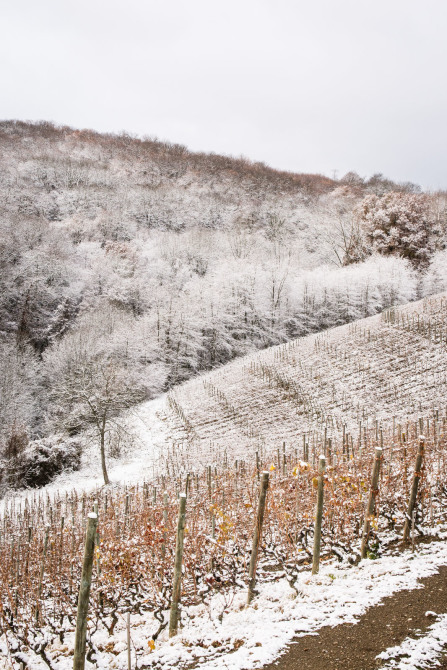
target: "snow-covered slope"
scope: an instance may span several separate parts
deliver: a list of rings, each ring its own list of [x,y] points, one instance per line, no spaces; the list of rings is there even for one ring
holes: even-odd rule
[[[197,458],[207,463],[226,451],[228,456],[241,458],[258,450],[274,451],[285,441],[288,446],[301,447],[305,435],[306,441],[317,442],[330,437],[334,440],[340,439],[344,431],[358,436],[360,424],[363,430],[375,428],[376,424],[396,430],[399,423],[404,427],[408,419],[425,415],[434,408],[444,408],[447,391],[447,293],[373,317],[307,337],[243,358],[177,388],[167,396],[164,410],[171,442],[183,444],[182,459],[188,459],[197,466]]]

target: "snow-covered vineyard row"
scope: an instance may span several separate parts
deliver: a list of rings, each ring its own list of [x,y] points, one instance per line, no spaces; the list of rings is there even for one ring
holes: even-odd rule
[[[305,440],[319,450],[328,438],[339,445],[345,441],[347,432],[358,445],[360,434],[376,425],[394,425],[394,436],[400,426],[404,431],[406,423],[437,408],[444,408],[447,396],[447,296],[441,295],[386,312],[380,315],[293,341],[237,361],[179,387],[168,395],[165,415],[172,442],[183,446],[165,455],[166,463],[179,452],[184,468],[221,460],[226,452],[228,458],[242,458],[257,451],[271,452],[283,443],[298,446]]]
[[[226,460],[220,465],[183,475],[177,473],[160,475],[155,481],[123,490],[106,488],[87,494],[69,493],[52,497],[36,494],[6,506],[2,522],[0,580],[1,598],[0,621],[4,652],[14,667],[48,667],[59,670],[70,667],[73,649],[76,606],[87,513],[97,507],[99,515],[99,531],[89,615],[88,658],[99,667],[124,667],[125,650],[116,635],[128,612],[143,626],[134,643],[139,667],[156,667],[153,649],[167,643],[167,626],[171,595],[179,492],[187,490],[187,521],[182,592],[182,625],[189,626],[197,609],[213,612],[212,619],[217,631],[223,626],[234,599],[245,593],[258,494],[258,469],[255,462],[241,460],[232,464]],[[375,438],[375,428],[366,433],[362,446],[328,455],[323,528],[322,564],[355,564],[359,558],[359,542],[365,505],[368,494],[374,449],[383,439],[384,455],[377,509],[369,544],[369,557],[375,557],[401,536],[415,460],[420,421],[409,424],[405,437],[385,433]],[[259,462],[259,469],[268,469],[272,473],[257,577],[261,585],[284,579],[297,598],[301,598],[301,574],[308,569],[312,554],[316,469],[288,449]],[[438,414],[421,420],[426,433],[427,455],[420,485],[415,532],[435,532],[444,519],[447,494],[446,417]]]

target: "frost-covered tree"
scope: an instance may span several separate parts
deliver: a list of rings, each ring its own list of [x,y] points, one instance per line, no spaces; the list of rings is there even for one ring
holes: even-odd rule
[[[68,428],[72,431],[80,428],[83,423],[92,424],[98,437],[102,471],[105,485],[109,483],[106,461],[106,437],[112,422],[116,425],[117,417],[122,412],[145,398],[140,389],[135,388],[129,379],[127,370],[115,360],[93,359],[84,351],[72,364],[70,368],[51,389],[50,398],[60,406],[68,410]]]
[[[388,258],[375,255],[363,263],[350,265],[343,268],[327,266],[299,274],[291,283],[291,313],[288,324],[288,337],[295,337],[339,325],[375,314],[391,306],[408,302],[417,298],[417,274],[408,261],[393,257]]]
[[[31,435],[36,426],[38,411],[37,392],[39,387],[38,366],[38,361],[30,346],[25,344],[19,347],[11,343],[1,342],[0,347],[0,437],[6,438],[11,432],[19,427],[24,429]]]
[[[360,262],[370,255],[371,250],[366,243],[365,234],[358,217],[354,215],[355,206],[358,201],[358,196],[351,186],[341,187],[325,198],[325,207],[322,212],[321,224],[323,241],[330,251],[329,261],[341,267]]]
[[[424,194],[418,194],[398,192],[390,192],[381,196],[373,195],[367,196],[360,204],[357,210],[357,214],[366,231],[367,238],[374,249],[383,255],[399,255],[410,260],[416,266],[426,266],[436,247],[436,241],[440,233],[432,212],[430,198]]]
[[[447,249],[436,251],[433,256],[430,264],[423,278],[423,291],[424,297],[435,293],[447,290]]]

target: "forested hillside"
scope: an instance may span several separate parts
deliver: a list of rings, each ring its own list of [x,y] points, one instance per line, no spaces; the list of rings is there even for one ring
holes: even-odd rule
[[[57,470],[62,462],[78,463],[77,435],[89,424],[95,426],[106,449],[120,443],[119,426],[107,422],[131,406],[152,397],[197,374],[252,351],[360,318],[446,288],[446,194],[422,194],[414,184],[396,184],[378,174],[366,180],[351,172],[338,182],[323,176],[283,173],[247,160],[191,152],[179,145],[124,135],[105,135],[42,123],[2,122],[0,126],[0,366],[0,437],[4,463],[24,452],[29,440],[38,438],[42,458],[53,458],[50,470]],[[54,443],[61,445],[59,456],[55,455]]]

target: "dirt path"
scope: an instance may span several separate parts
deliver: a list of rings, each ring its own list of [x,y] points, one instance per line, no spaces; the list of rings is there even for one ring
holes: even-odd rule
[[[382,662],[375,659],[377,655],[389,647],[400,644],[404,639],[418,631],[423,631],[435,622],[435,618],[425,616],[426,611],[432,611],[438,614],[447,613],[447,566],[441,566],[437,575],[421,580],[425,588],[408,591],[401,591],[383,600],[380,605],[370,608],[359,620],[357,624],[345,624],[334,627],[325,627],[319,630],[317,635],[310,635],[295,639],[285,654],[274,663],[264,666],[263,670],[369,670],[381,667]]]

